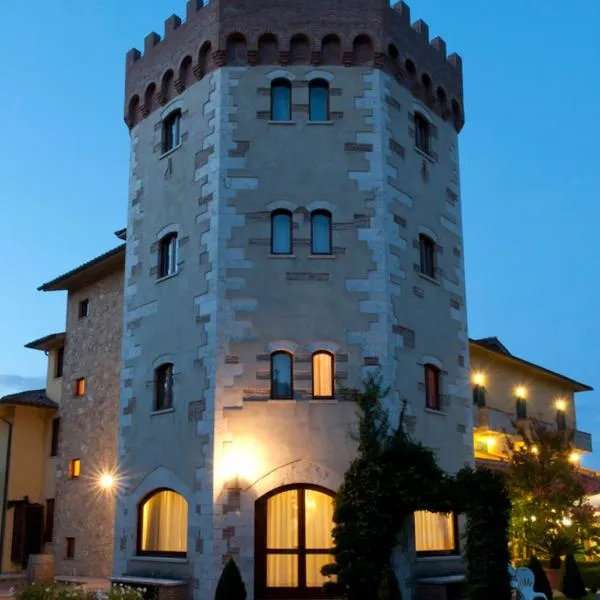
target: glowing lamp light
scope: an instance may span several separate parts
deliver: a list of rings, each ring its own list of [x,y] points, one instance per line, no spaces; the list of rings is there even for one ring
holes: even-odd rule
[[[473,374],[472,379],[473,383],[477,386],[484,386],[486,381],[485,374],[482,372],[478,371],[474,373]]]
[[[573,463],[579,463],[581,456],[576,452],[572,452],[569,457],[569,461]]]
[[[571,526],[572,524],[572,520],[568,517],[564,517],[562,520],[562,524],[567,527]]]
[[[496,439],[493,437],[491,436],[486,439],[486,443],[488,451],[489,452],[493,451],[496,445]]]
[[[98,485],[104,490],[110,490],[114,487],[115,483],[115,477],[112,473],[105,472],[99,475],[98,481]]]
[[[557,409],[557,410],[565,412],[564,411],[566,410],[567,406],[566,402],[564,399],[560,399],[556,401],[555,405]]]
[[[520,399],[525,399],[527,395],[527,391],[525,387],[523,386],[517,386],[515,390],[516,397]]]
[[[535,515],[532,515],[530,518],[531,521],[534,522],[538,519],[537,518]]]
[[[539,453],[539,450],[537,446],[533,445],[531,448],[531,452],[536,455]]]

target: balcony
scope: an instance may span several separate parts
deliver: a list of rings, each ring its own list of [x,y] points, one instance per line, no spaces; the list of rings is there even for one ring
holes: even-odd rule
[[[575,430],[574,433],[573,442],[574,448],[580,451],[585,452],[592,452],[592,435],[589,433],[577,430]]]

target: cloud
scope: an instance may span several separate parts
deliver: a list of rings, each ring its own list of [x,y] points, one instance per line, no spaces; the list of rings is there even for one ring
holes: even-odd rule
[[[34,377],[28,377],[17,375],[6,374],[4,375],[0,374],[0,397],[9,394],[30,389],[41,389],[45,387],[46,379],[44,376]]]

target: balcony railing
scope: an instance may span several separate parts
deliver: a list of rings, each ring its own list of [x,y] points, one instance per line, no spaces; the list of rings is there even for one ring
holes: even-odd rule
[[[513,414],[489,407],[475,407],[475,417],[474,422],[476,428],[509,435],[516,435],[517,431],[515,426],[516,418]],[[573,445],[575,449],[584,452],[592,452],[592,438],[591,434],[583,431],[575,430],[573,433]],[[540,422],[544,425],[551,429],[556,429],[556,423]]]

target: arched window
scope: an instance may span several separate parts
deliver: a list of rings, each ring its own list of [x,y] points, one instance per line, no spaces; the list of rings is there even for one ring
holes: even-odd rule
[[[173,364],[169,363],[165,363],[157,368],[155,371],[155,410],[157,411],[169,409],[173,407]]]
[[[188,522],[188,504],[184,497],[170,489],[160,489],[154,491],[143,499],[139,504],[138,511],[137,555],[159,556],[185,558],[187,552]]]
[[[315,486],[288,486],[279,489],[258,500],[256,504],[255,519],[256,543],[255,568],[257,593],[258,597],[292,598],[316,598],[320,596],[321,587],[328,579],[321,574],[321,568],[332,561],[333,496],[329,491]]]
[[[425,384],[426,408],[433,410],[441,410],[440,381],[440,369],[434,365],[430,364],[425,364]]]
[[[313,354],[312,359],[312,394],[314,399],[334,398],[334,357],[330,352],[324,351],[318,351]]]
[[[293,388],[293,378],[292,355],[284,351],[276,351],[271,356],[271,398],[276,399],[293,399],[294,395]]]
[[[160,278],[174,274],[177,269],[177,233],[169,233],[160,240],[159,245],[159,253],[158,276]]]
[[[415,539],[415,548],[418,556],[434,556],[458,554],[459,551],[457,530],[458,530],[456,517],[453,513],[447,514],[437,513],[426,511],[418,511],[414,513]]]
[[[276,121],[291,121],[291,82],[288,80],[283,78],[279,78],[272,81],[271,86],[271,120]]]
[[[428,277],[435,278],[435,242],[430,238],[424,234],[420,234],[419,237],[420,265],[420,272]]]
[[[310,82],[309,87],[309,121],[329,121],[329,83],[323,79],[315,79]]]
[[[180,129],[181,111],[177,109],[170,113],[163,121],[162,132],[162,152],[165,153],[177,147],[180,143]]]
[[[324,210],[316,210],[311,215],[311,253],[315,255],[328,255],[332,253],[332,224],[331,213]]]
[[[292,213],[286,210],[276,210],[271,215],[271,254],[292,254]]]
[[[414,115],[415,133],[415,144],[417,148],[424,152],[429,153],[430,147],[430,125],[428,120],[420,113],[416,112]]]

